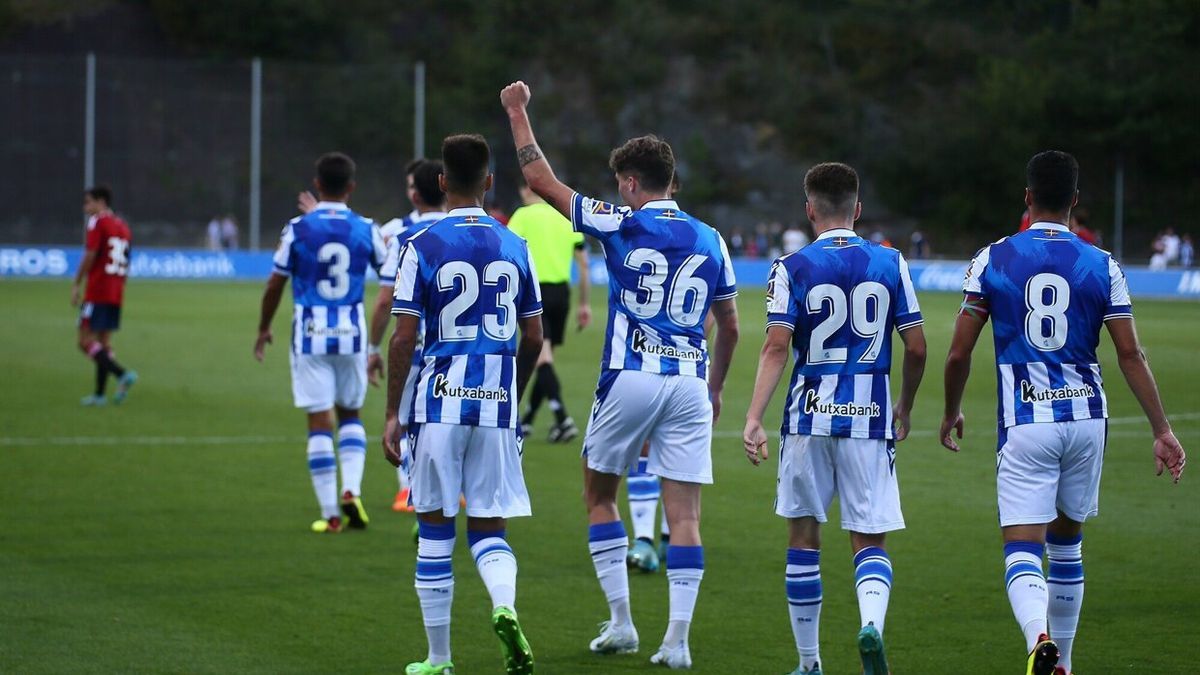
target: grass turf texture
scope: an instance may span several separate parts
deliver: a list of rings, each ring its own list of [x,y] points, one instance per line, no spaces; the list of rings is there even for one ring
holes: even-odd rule
[[[290,407],[286,309],[275,321],[276,342],[262,366],[251,357],[260,288],[257,284],[131,283],[116,352],[142,378],[124,406],[81,410],[76,401],[92,387],[93,367],[73,347],[74,320],[65,283],[0,282],[2,363],[0,463],[2,528],[0,532],[0,672],[394,672],[425,655],[425,640],[412,583],[415,551],[409,535],[412,517],[389,511],[396,481],[375,440],[382,427],[383,391],[372,389],[363,415],[371,442],[364,486],[371,529],[331,537],[307,532],[316,511],[306,466],[303,414]],[[969,435],[959,456],[939,448],[935,436],[941,408],[941,368],[958,299],[952,295],[922,295],[931,358],[915,413],[916,435],[900,446],[898,464],[907,529],[888,539],[897,575],[885,634],[892,667],[898,673],[1015,673],[1024,666],[1023,644],[1005,597],[994,493],[994,383],[989,335],[979,351],[966,404]],[[1102,348],[1112,417],[1099,518],[1088,525],[1084,548],[1088,583],[1074,663],[1077,673],[1180,673],[1194,670],[1193,628],[1200,602],[1198,474],[1175,486],[1154,477],[1148,428],[1119,373],[1106,337]],[[730,376],[713,451],[717,484],[705,491],[703,532],[708,563],[691,637],[697,672],[781,673],[796,666],[783,589],[785,522],[772,514],[776,446],[769,463],[754,469],[744,459],[739,439],[764,324],[761,289],[741,293],[743,340]],[[631,574],[632,602],[643,645],[637,656],[597,657],[586,649],[607,611],[587,553],[585,515],[580,499],[579,441],[563,446],[543,442],[551,414],[543,410],[536,434],[525,445],[525,469],[536,515],[510,523],[509,535],[520,562],[518,606],[542,673],[605,673],[645,670],[666,624],[667,594],[664,575]],[[1200,452],[1200,365],[1195,358],[1200,311],[1198,304],[1138,302],[1134,311],[1179,437],[1192,452]],[[854,643],[858,618],[847,537],[834,526],[824,530],[822,652],[826,672],[858,672]],[[454,660],[461,673],[498,673],[501,652],[489,626],[490,607],[466,547],[460,518],[453,628]],[[582,425],[591,405],[602,327],[571,335],[557,358],[569,409]],[[770,407],[769,427],[778,425],[780,393]]]

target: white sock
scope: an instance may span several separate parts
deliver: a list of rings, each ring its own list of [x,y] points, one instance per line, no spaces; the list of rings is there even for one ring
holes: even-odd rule
[[[627,481],[627,488],[634,538],[653,541],[655,517],[660,494],[660,482],[658,477],[646,472],[646,459],[641,458],[636,465],[636,469],[630,472]]]
[[[855,556],[855,581],[860,613],[861,626],[865,627],[871,622],[882,635],[892,586],[892,565],[886,551],[882,548],[870,546],[862,549]]]
[[[409,489],[410,485],[410,481],[408,472],[409,464],[409,442],[406,434],[402,433],[399,443],[399,447],[401,458],[401,465],[396,468],[399,490]]]
[[[356,418],[352,418],[342,421],[338,431],[338,455],[341,468],[343,492],[349,492],[355,496],[360,496],[366,453],[366,432],[360,421]]]
[[[670,545],[667,550],[667,574],[669,589],[669,625],[662,644],[670,646],[686,644],[704,570],[703,546],[680,546]]]
[[[1036,646],[1039,635],[1047,633],[1048,592],[1042,569],[1043,544],[1033,542],[1009,542],[1004,545],[1006,567],[1005,580],[1007,592],[1014,615],[1025,637],[1027,653]]]
[[[511,609],[515,607],[516,581],[518,567],[515,555],[505,539],[504,529],[494,532],[468,532],[471,552],[482,580],[491,597],[493,609],[503,606]]]
[[[629,599],[628,575],[626,565],[626,558],[628,550],[628,538],[621,520],[589,526],[589,547],[596,574],[610,608],[610,621],[615,626],[631,624],[632,620]]]
[[[454,585],[451,559],[455,541],[455,530],[453,522],[440,525],[434,525],[419,521],[419,533],[415,585],[421,608],[429,646],[428,658],[431,665],[451,661],[450,640],[450,627]]]
[[[819,549],[792,549],[787,550],[786,590],[792,629],[802,670],[811,670],[815,664],[819,663],[819,622],[823,596],[823,589],[819,569]]]
[[[334,453],[332,435],[329,431],[310,431],[307,447],[308,464],[315,495],[321,509],[322,517],[326,519],[340,515],[337,486],[337,465]]]
[[[1082,535],[1071,539],[1061,539],[1049,535],[1046,549],[1049,566],[1047,578],[1049,634],[1057,644],[1060,652],[1059,664],[1069,673],[1071,669],[1071,656],[1084,594],[1084,574],[1082,562]]]

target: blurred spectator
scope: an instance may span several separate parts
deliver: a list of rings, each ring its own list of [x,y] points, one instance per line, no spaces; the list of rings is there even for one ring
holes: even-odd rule
[[[214,216],[208,223],[206,233],[206,247],[212,251],[218,251],[222,250],[221,232],[221,224],[218,217]]]
[[[1019,228],[1019,232],[1023,232],[1029,229],[1031,222],[1031,217],[1030,213],[1027,208],[1022,215]]]
[[[910,238],[910,246],[909,259],[927,259],[931,254],[930,245],[928,239],[918,230],[914,230]]]
[[[1180,238],[1173,229],[1169,227],[1158,234],[1152,245],[1153,254],[1150,260],[1150,269],[1155,270],[1162,270],[1167,268],[1170,264],[1179,260],[1181,254],[1182,242]]]
[[[1194,260],[1194,249],[1192,239],[1190,234],[1184,234],[1181,239],[1180,250],[1180,263],[1182,267],[1188,268],[1192,267]]]
[[[735,257],[739,257],[744,254],[745,244],[744,236],[740,228],[734,228],[731,233],[728,243],[730,250],[731,256]]]
[[[882,230],[877,229],[870,235],[870,240],[875,243],[888,248],[894,248],[892,243],[885,235]]]
[[[1079,208],[1071,211],[1070,224],[1070,230],[1080,239],[1087,243],[1095,246],[1099,246],[1099,236],[1095,231],[1086,226],[1089,216],[1089,212],[1084,208]]]
[[[807,245],[811,241],[808,235],[798,224],[794,224],[782,233],[782,244],[783,254],[787,255],[795,252]]]
[[[510,219],[509,215],[502,210],[495,202],[490,202],[486,208],[488,215],[507,227]]]
[[[220,229],[220,237],[222,246],[226,250],[232,251],[238,249],[238,228],[236,220],[233,214],[226,214],[221,222]]]

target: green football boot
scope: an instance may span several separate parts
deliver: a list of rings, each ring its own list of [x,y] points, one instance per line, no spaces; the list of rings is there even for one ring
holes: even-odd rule
[[[434,665],[430,664],[428,660],[409,664],[405,669],[405,675],[454,675],[454,663],[448,662]]]
[[[862,663],[864,675],[888,675],[889,671],[885,654],[882,636],[871,622],[860,630],[857,639],[857,643]]]
[[[505,662],[505,675],[531,675],[534,671],[534,662],[532,650],[520,627],[516,614],[511,608],[501,606],[495,609],[492,616],[493,629],[500,640]]]

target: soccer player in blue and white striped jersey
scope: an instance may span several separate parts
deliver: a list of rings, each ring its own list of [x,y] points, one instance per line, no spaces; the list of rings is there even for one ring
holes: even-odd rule
[[[451,561],[460,493],[466,497],[467,531],[472,555],[493,603],[493,626],[505,651],[505,673],[533,673],[533,656],[515,615],[517,560],[505,537],[506,520],[532,514],[521,467],[522,455],[518,403],[542,348],[541,299],[537,278],[525,241],[486,214],[482,207],[484,194],[492,187],[487,142],[478,134],[446,137],[442,147],[444,169],[440,181],[450,210],[445,218],[413,234],[401,249],[392,313],[398,317],[389,347],[386,428],[382,441],[390,463],[400,465],[400,430],[407,423],[412,454],[411,499],[419,524],[416,585],[429,644],[428,658],[406,667],[406,675],[441,675],[453,672],[449,636],[454,580]],[[410,421],[397,419],[422,320],[425,326],[424,342]]]
[[[661,477],[671,533],[666,562],[670,593],[669,623],[661,646],[650,661],[676,668],[691,667],[688,634],[705,565],[699,530],[701,484],[712,483],[711,428],[720,410],[721,394],[738,335],[735,280],[726,246],[717,231],[682,211],[670,195],[675,163],[669,144],[651,135],[633,139],[613,151],[610,160],[625,207],[585,197],[558,181],[535,141],[526,109],[531,93],[522,81],[505,87],[500,99],[508,114],[523,174],[530,188],[570,219],[575,229],[598,239],[603,247],[610,280],[609,315],[596,398],[584,443],[585,496],[589,519],[589,546],[599,581],[609,603],[610,619],[589,647],[596,653],[631,653],[640,646],[630,611],[626,558],[629,542],[615,502],[620,482],[649,439],[648,471]],[[716,318],[717,336],[711,362],[703,324],[711,307]]]
[[[358,415],[366,394],[367,318],[363,303],[364,280],[368,266],[379,270],[385,255],[382,238],[373,222],[350,210],[346,203],[354,188],[355,164],[342,153],[328,153],[317,160],[314,184],[320,199],[311,212],[290,221],[284,229],[274,259],[274,269],[264,293],[254,356],[261,361],[266,344],[272,343],[271,324],[289,277],[292,281],[294,302],[291,348],[291,363],[294,404],[308,413],[308,463],[322,518],[311,524],[314,532],[339,532],[342,528],[338,495],[338,463],[342,473],[341,510],[354,528],[366,527],[367,519],[360,497],[367,436]],[[338,451],[335,459],[331,410],[336,409],[338,421]]]
[[[774,262],[767,291],[767,331],[743,437],[746,454],[755,466],[767,457],[767,437],[761,421],[792,350],[795,363],[784,408],[775,512],[789,521],[786,586],[791,622],[800,662],[796,675],[820,673],[818,628],[823,595],[819,564],[820,525],[835,494],[840,498],[842,528],[850,532],[861,626],[857,642],[866,675],[887,675],[882,636],[892,581],[892,566],[885,548],[885,533],[904,528],[896,472],[895,442],[904,440],[910,428],[910,414],[926,363],[923,321],[905,259],[898,251],[865,240],[852,229],[861,212],[856,171],[842,163],[814,165],[805,176],[806,212],[817,236],[813,243]],[[905,347],[899,400],[892,406],[890,390],[892,331],[898,331]]]
[[[1177,483],[1185,464],[1185,452],[1168,424],[1154,379],[1136,335],[1128,286],[1122,270],[1109,253],[1079,239],[1067,229],[1071,210],[1077,203],[1078,163],[1068,153],[1049,151],[1034,156],[1028,163],[1025,200],[1032,218],[1029,229],[983,248],[970,264],[964,284],[965,299],[957,320],[945,372],[945,413],[940,430],[943,446],[958,451],[952,432],[962,437],[961,403],[975,345],[989,316],[992,322],[997,366],[999,435],[997,469],[999,515],[1004,541],[1007,594],[1028,647],[1027,674],[1071,673],[1072,648],[1083,596],[1082,523],[1097,512],[1108,412],[1096,350],[1102,327],[1107,327],[1115,346],[1121,370],[1152,425],[1154,455],[1160,475],[1165,466]],[[1043,553],[1049,558],[1049,577],[1043,575]]]

